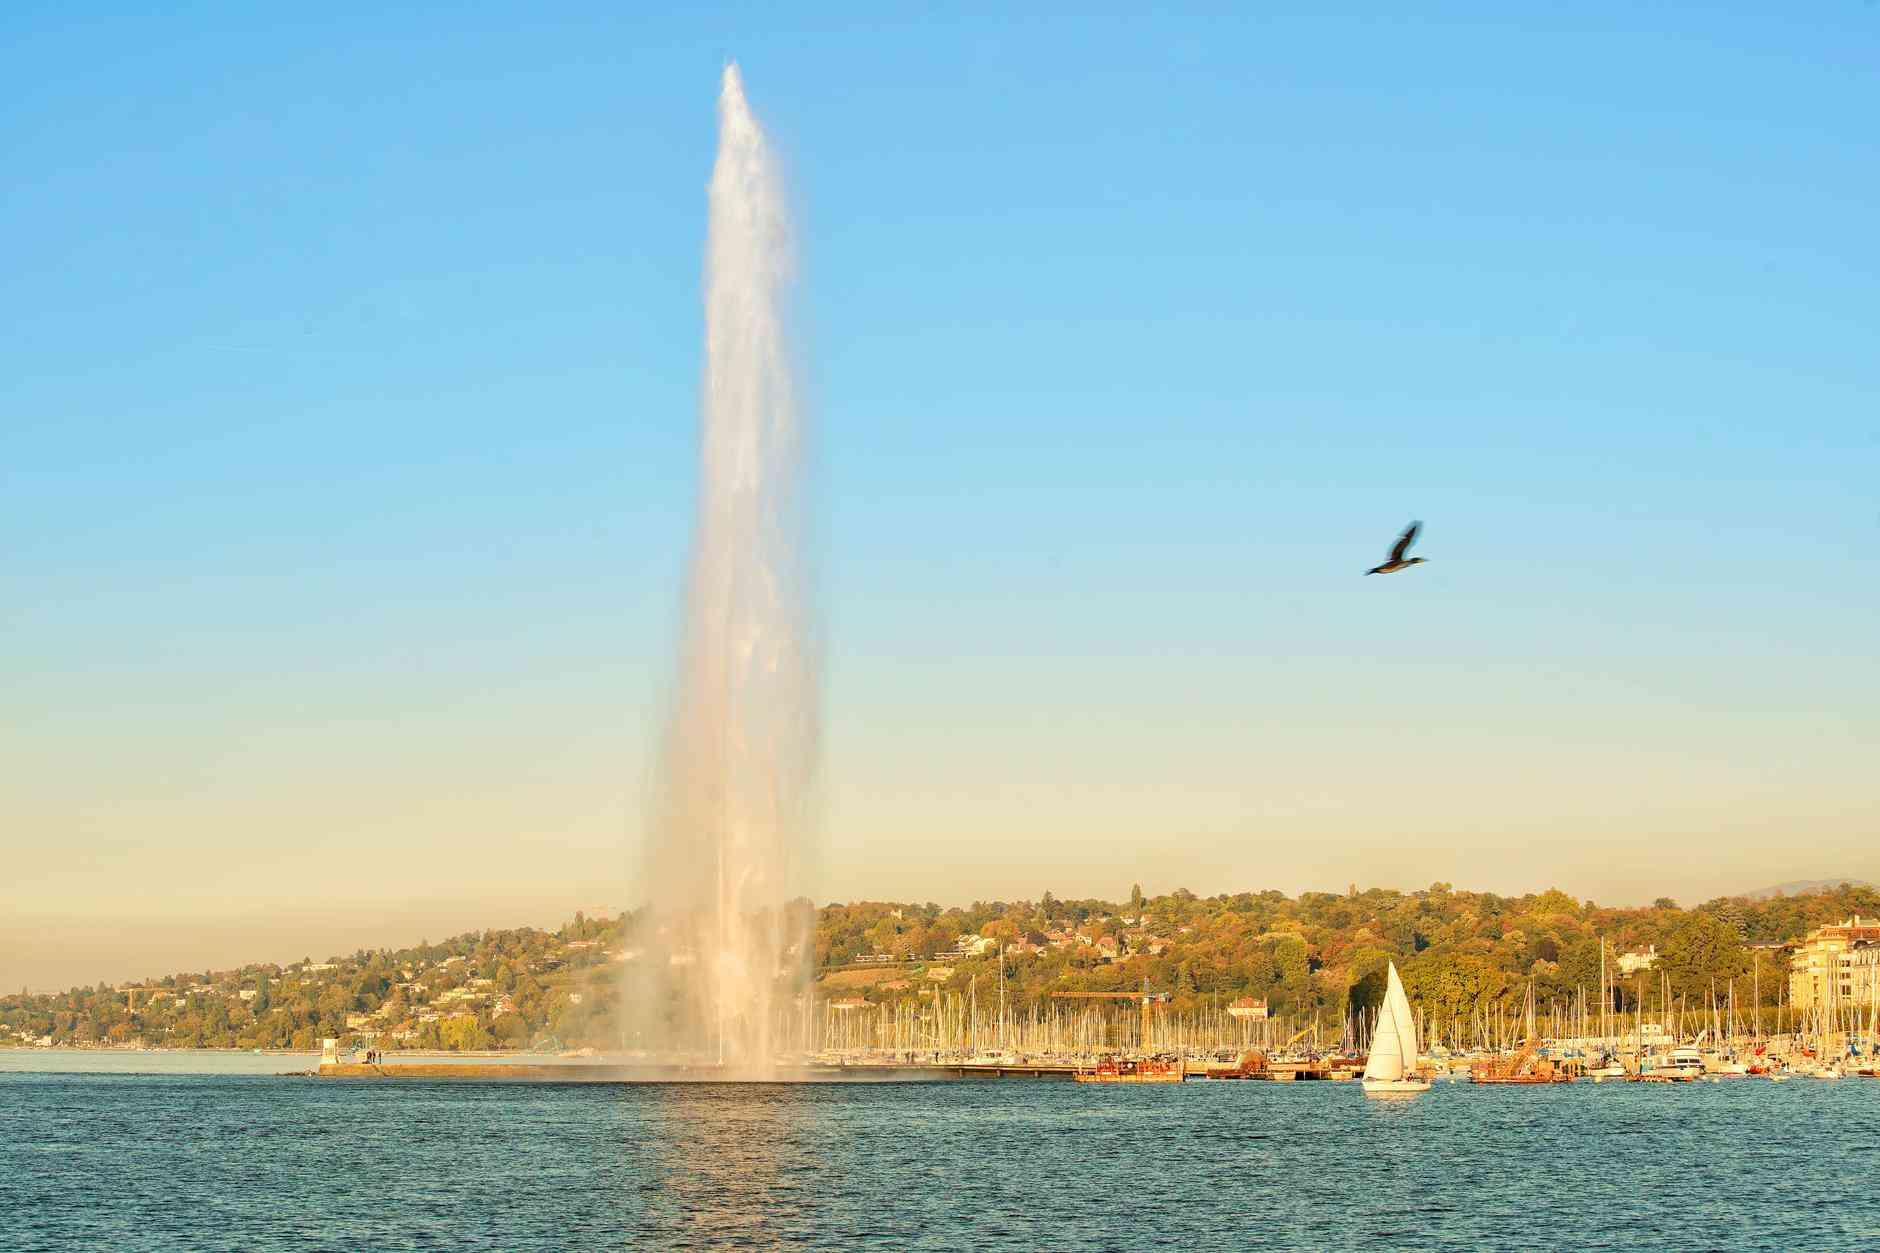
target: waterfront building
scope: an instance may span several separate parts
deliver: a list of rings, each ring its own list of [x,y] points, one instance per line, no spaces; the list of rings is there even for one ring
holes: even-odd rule
[[[1790,966],[1790,1001],[1797,1010],[1805,1010],[1821,1005],[1870,1004],[1880,992],[1880,921],[1856,915],[1845,922],[1817,928],[1795,947]]]

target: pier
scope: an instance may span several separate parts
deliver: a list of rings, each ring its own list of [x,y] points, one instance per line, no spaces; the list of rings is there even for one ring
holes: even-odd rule
[[[747,1077],[717,1067],[571,1063],[463,1062],[322,1062],[313,1076],[330,1080],[451,1081],[531,1083],[618,1083],[726,1082]],[[1007,1079],[1068,1080],[1079,1068],[1069,1061],[1014,1064],[955,1063],[816,1065],[781,1068],[773,1077],[780,1082],[904,1082]]]

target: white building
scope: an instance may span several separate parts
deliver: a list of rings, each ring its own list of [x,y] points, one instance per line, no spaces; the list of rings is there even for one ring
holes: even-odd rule
[[[1630,976],[1653,968],[1658,960],[1655,945],[1648,945],[1643,948],[1634,949],[1618,955],[1617,962],[1619,973],[1623,976]]]

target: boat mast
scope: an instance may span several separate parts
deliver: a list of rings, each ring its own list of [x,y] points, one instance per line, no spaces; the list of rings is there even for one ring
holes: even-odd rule
[[[1603,1042],[1608,1035],[1608,1011],[1610,1003],[1610,992],[1607,982],[1606,955],[1606,942],[1602,936],[1600,940],[1600,1001],[1601,1007],[1600,1030]]]
[[[998,951],[999,991],[999,1007],[998,1048],[1002,1053],[1006,1050],[1006,1033],[1005,1018],[1006,1014],[1005,997],[1005,981],[1003,959],[1005,945],[1001,940]]]
[[[1759,978],[1761,961],[1759,951],[1755,956],[1753,963],[1753,1004],[1755,1016],[1751,1036],[1753,1040],[1760,1040],[1762,1022]]]

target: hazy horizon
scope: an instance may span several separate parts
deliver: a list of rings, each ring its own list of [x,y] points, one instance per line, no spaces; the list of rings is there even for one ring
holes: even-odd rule
[[[0,856],[0,986],[46,987],[392,944],[631,903],[679,628],[701,382],[703,246],[719,72],[735,55],[795,197],[825,711],[812,898],[953,900],[1392,885],[1685,903],[1811,876],[1880,879],[1878,581],[1871,207],[1880,197],[1871,74],[1880,28],[1859,6],[1811,15],[1600,5],[1511,21],[1491,6],[1447,5],[1416,19],[1360,13],[1013,17],[996,8],[897,18],[876,11],[639,13],[579,2],[547,16],[347,7],[309,17],[227,8],[214,19],[26,5],[0,54],[20,122],[0,140],[19,192],[0,204],[13,264],[0,274]],[[1363,578],[1414,517],[1427,566]]]

